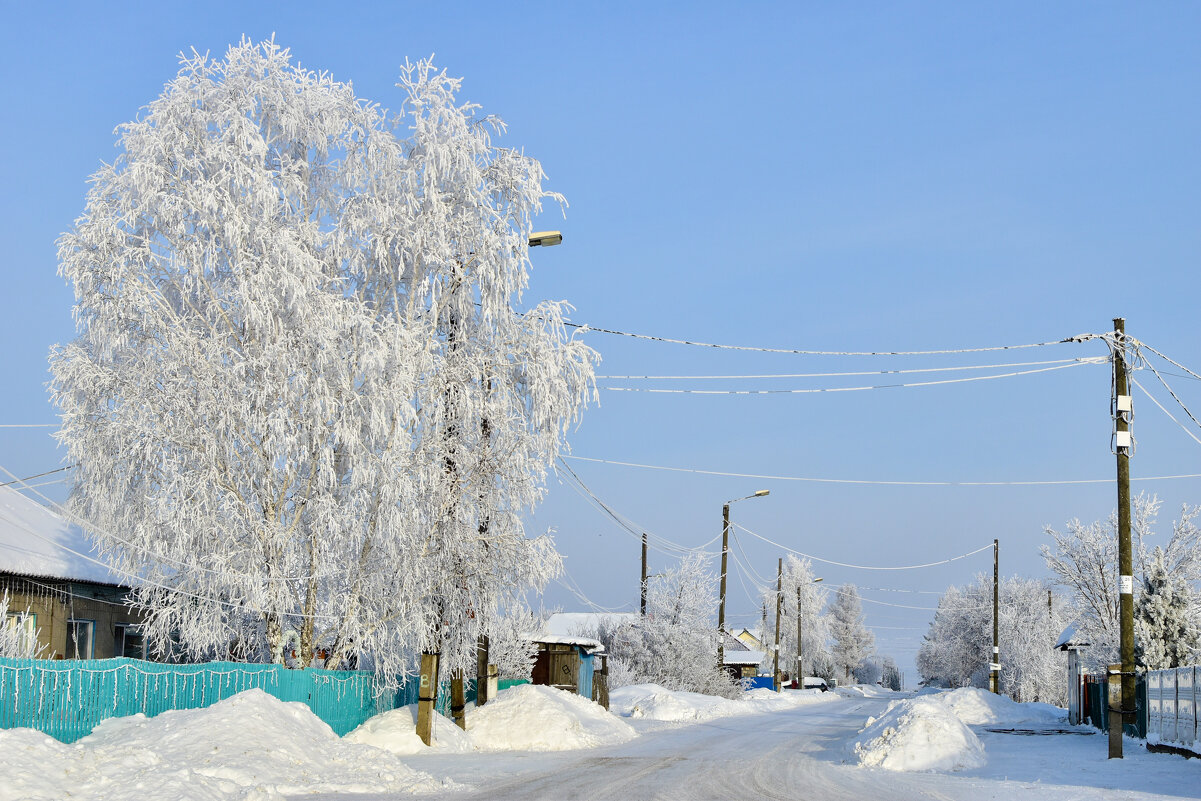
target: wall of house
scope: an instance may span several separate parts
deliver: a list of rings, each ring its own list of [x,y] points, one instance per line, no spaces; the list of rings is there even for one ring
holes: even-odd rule
[[[117,624],[138,624],[142,616],[123,605],[128,591],[124,588],[107,585],[0,576],[0,596],[6,589],[10,595],[9,613],[27,611],[34,615],[43,658],[64,658],[68,649],[69,619],[93,621],[93,658],[100,659],[124,655],[117,652]]]

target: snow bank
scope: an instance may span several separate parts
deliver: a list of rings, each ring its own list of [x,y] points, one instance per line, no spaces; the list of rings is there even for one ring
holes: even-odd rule
[[[139,715],[103,721],[90,735],[68,746],[28,729],[0,730],[0,775],[6,776],[0,797],[25,800],[138,798],[142,801],[275,801],[289,794],[324,792],[399,793],[430,791],[445,786],[440,781],[412,769],[384,750],[343,741],[302,703],[283,703],[259,690],[249,690],[204,709],[169,711],[152,718]]]
[[[1060,725],[1066,722],[1066,710],[1045,703],[1018,703],[1005,696],[995,694],[979,688],[959,688],[942,693],[938,696],[963,723],[970,725],[1007,726],[1020,725]]]
[[[921,697],[891,702],[879,719],[871,719],[852,744],[852,751],[860,764],[896,771],[946,771],[982,767],[986,762],[983,745],[973,732],[953,713],[948,705],[937,697]]]
[[[738,699],[729,699],[686,691],[673,691],[656,684],[638,684],[623,687],[610,691],[610,710],[625,717],[672,722],[699,722],[717,718],[785,710],[801,705],[819,703],[833,697],[816,690],[785,691],[779,694],[769,689],[760,688],[743,693]]]
[[[434,716],[433,746],[426,746],[416,733],[417,704],[404,707],[387,711],[371,718],[343,737],[343,741],[377,747],[399,755],[413,755],[433,750],[445,752],[468,752],[475,749],[471,737],[451,720],[441,715]]]
[[[636,736],[634,729],[600,706],[578,695],[548,687],[527,684],[513,687],[499,693],[496,699],[467,713],[467,730],[476,748],[482,751],[533,750],[538,751],[570,750],[622,743]]]
[[[874,685],[866,685],[860,684],[858,685],[841,686],[834,688],[834,692],[838,695],[845,698],[860,698],[864,697],[871,698],[879,698],[890,697],[895,695],[894,691]]]

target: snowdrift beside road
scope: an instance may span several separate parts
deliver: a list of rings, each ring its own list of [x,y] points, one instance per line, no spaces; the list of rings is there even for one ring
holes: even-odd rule
[[[0,730],[0,774],[6,777],[0,798],[31,800],[135,798],[141,801],[275,801],[287,795],[326,792],[394,793],[425,792],[444,787],[442,783],[403,764],[397,757],[379,749],[345,742],[303,704],[282,702],[255,688],[203,709],[168,711],[153,718],[137,715],[103,721],[90,735],[69,746],[28,729]]]
[[[656,684],[639,684],[623,687],[610,691],[610,710],[625,717],[668,722],[696,722],[737,715],[744,715],[783,710],[806,704],[817,703],[827,700],[819,690],[786,691],[780,694],[768,689],[756,689],[745,693],[736,700],[684,691],[673,691]]]
[[[979,688],[959,688],[936,695],[967,725],[1012,726],[1023,725],[1052,726],[1066,724],[1066,710],[1045,703],[1018,703],[1006,696],[998,695]]]
[[[983,745],[973,732],[952,712],[949,706],[937,697],[927,696],[891,702],[879,719],[871,719],[852,744],[852,751],[860,764],[898,771],[951,771],[967,768],[982,767],[986,762]]]
[[[381,713],[371,718],[343,737],[343,741],[377,747],[398,755],[414,755],[432,750],[444,752],[468,752],[474,750],[474,745],[469,735],[449,719],[441,715],[434,715],[433,746],[426,746],[416,732],[417,705],[410,705]]]
[[[498,751],[521,750],[546,751],[570,750],[622,743],[635,737],[636,733],[628,724],[586,698],[549,687],[526,684],[513,687],[499,693],[496,699],[467,713],[467,733],[479,751]]]

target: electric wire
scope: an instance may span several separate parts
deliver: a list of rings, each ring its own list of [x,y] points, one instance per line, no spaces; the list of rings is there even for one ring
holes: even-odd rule
[[[1175,423],[1190,437],[1200,445],[1201,441],[1185,424],[1180,421],[1165,407],[1139,382],[1131,375],[1129,379],[1131,383],[1139,389],[1170,419]]]
[[[921,569],[944,565],[964,559],[994,547],[992,543],[960,555],[929,563],[903,566],[870,566],[850,564],[822,558],[805,553],[763,536],[738,523],[732,523],[732,525],[761,540],[795,554],[822,563],[852,569],[879,571],[889,571]]]
[[[827,351],[720,344],[634,333],[585,325],[564,320],[564,325],[568,327],[643,340],[716,349],[803,355],[828,356],[891,356],[936,355],[989,352],[1025,349],[1062,344],[1083,342],[1098,336],[1094,334],[1083,334],[1058,340],[1025,344],[969,348],[906,351]]]
[[[1067,365],[1092,360],[1099,357],[1079,357],[1077,358],[1039,361],[944,367],[859,371],[804,373],[780,374],[700,375],[595,375],[596,380],[733,380],[742,379],[753,380],[840,377],[851,377],[876,375],[911,374],[1036,366],[1053,365]]]
[[[1066,369],[1083,366],[1106,363],[1103,357],[1091,357],[1066,364],[1042,368],[988,375],[930,381],[844,387],[740,390],[720,390],[632,387],[603,386],[599,388],[607,391],[658,394],[733,395],[816,394],[850,392],[900,388],[911,388],[992,380]]]
[[[1182,364],[1169,357],[1153,347],[1142,341],[1130,338],[1137,348],[1144,348],[1173,365],[1185,371],[1188,375],[1197,380],[1201,380],[1201,375]]]
[[[1201,422],[1187,407],[1150,361],[1144,360],[1145,364],[1152,372],[1177,403],[1184,411],[1194,424],[1201,428]]]
[[[0,483],[0,487],[8,486],[17,483],[24,483],[39,478],[72,469],[79,465],[74,464],[63,467],[46,471],[22,478]]]
[[[842,484],[897,486],[947,486],[951,487],[980,486],[1048,486],[1063,485],[1108,484],[1113,482],[1113,478],[1095,479],[1029,481],[918,481],[846,479],[744,473],[669,466],[569,455],[561,458],[573,460],[637,468],[712,476],[784,481]],[[1201,478],[1201,473],[1166,475],[1143,477],[1132,477],[1131,481],[1152,481],[1197,478]]]

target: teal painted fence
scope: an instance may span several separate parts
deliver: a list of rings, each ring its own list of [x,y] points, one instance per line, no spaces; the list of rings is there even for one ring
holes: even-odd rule
[[[156,663],[124,658],[97,660],[52,660],[0,659],[0,728],[27,727],[37,729],[67,744],[87,735],[97,723],[107,718],[141,713],[151,717],[168,710],[201,708],[248,689],[257,688],[281,700],[302,702],[341,736],[377,713],[417,702],[418,684],[415,676],[409,677],[396,692],[380,693],[374,674],[366,671],[295,670],[276,665],[221,662],[190,665]],[[445,681],[440,686],[438,708],[442,714],[449,714],[449,685]],[[475,700],[474,685],[468,682],[467,701]],[[501,688],[525,682],[501,682]]]

